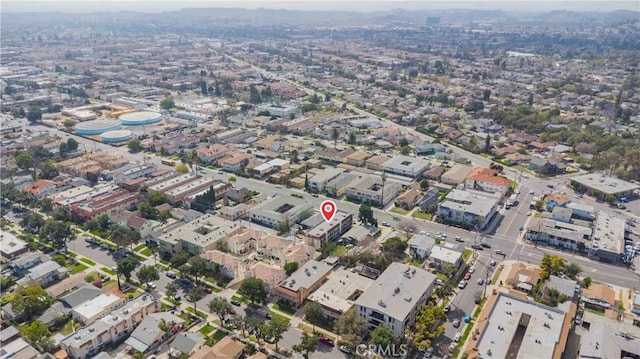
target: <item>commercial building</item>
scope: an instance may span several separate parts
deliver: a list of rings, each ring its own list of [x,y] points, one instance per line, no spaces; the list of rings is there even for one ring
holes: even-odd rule
[[[211,186],[220,182],[218,180],[206,177],[199,177],[201,178],[196,178],[192,181],[185,183],[180,186],[171,189],[165,192],[164,194],[169,203],[175,204],[179,204],[187,197],[192,194],[200,192],[204,193],[209,190]],[[218,188],[227,188],[225,186]]]
[[[612,196],[619,198],[630,196],[640,188],[638,185],[615,177],[606,175],[602,173],[592,173],[574,177],[571,178],[571,183],[574,188],[580,191],[584,191],[601,200],[605,200],[605,197]]]
[[[146,177],[148,177],[156,171],[156,167],[152,165],[142,164],[143,165],[135,164],[129,164],[117,169],[112,171],[111,174],[113,178],[114,183],[120,185],[126,181]]]
[[[148,193],[157,193],[164,194],[169,191],[173,189],[184,185],[193,181],[197,180],[200,176],[193,173],[187,173],[174,177],[170,176],[165,180],[158,182],[154,180],[155,184],[148,186]]]
[[[272,104],[267,105],[263,105],[259,107],[260,111],[264,111],[268,112],[270,116],[283,117],[287,117],[293,114],[297,114],[300,110],[295,106],[290,105]]]
[[[558,309],[503,292],[499,292],[490,296],[476,323],[475,334],[470,339],[464,352],[469,359],[490,358],[512,358],[535,359],[542,358],[559,359],[563,357],[568,336],[573,316]]]
[[[265,226],[271,228],[277,228],[281,223],[289,227],[300,221],[304,212],[313,211],[313,205],[305,200],[289,196],[288,197],[276,195],[271,199],[253,208],[249,212],[249,217],[251,221]]]
[[[293,307],[296,308],[302,305],[309,295],[319,288],[326,280],[331,271],[332,267],[324,263],[313,260],[309,260],[288,278],[280,283],[275,289],[275,295],[283,300]]]
[[[306,232],[307,243],[317,249],[319,249],[323,243],[336,241],[352,227],[353,223],[353,214],[341,211],[337,211],[332,220],[328,222],[323,219],[321,223]]]
[[[3,231],[0,235],[0,254],[5,258],[10,260],[18,257],[19,255],[28,251],[28,247],[27,244],[8,231]]]
[[[83,359],[94,356],[109,345],[125,338],[150,314],[160,311],[161,307],[161,303],[149,294],[144,294],[136,298],[130,300],[122,306],[113,311],[91,324],[83,327],[77,330],[61,340],[60,344],[71,359]]]
[[[318,303],[322,306],[324,314],[329,320],[337,319],[344,313],[353,307],[356,300],[375,282],[371,278],[364,277],[345,269],[341,269],[332,273],[328,280],[316,291],[308,297],[308,300]]]
[[[604,262],[614,263],[616,264],[620,262],[625,248],[625,233],[626,223],[624,218],[611,216],[604,213],[600,212],[594,221],[594,225],[591,246],[589,250],[589,256]]]
[[[498,199],[494,197],[482,195],[479,193],[463,190],[453,189],[438,206],[437,213],[438,217],[442,220],[472,228],[476,226],[481,230],[485,228],[497,212]]]
[[[402,189],[402,185],[394,181],[386,180],[383,185],[382,179],[370,176],[366,176],[347,189],[346,196],[351,200],[362,203],[367,203],[376,206],[383,206],[390,202],[399,194]]]
[[[398,337],[402,337],[406,328],[414,324],[417,312],[421,306],[425,304],[432,293],[435,285],[436,276],[422,269],[409,265],[394,262],[382,273],[356,301],[356,314],[364,319],[369,331],[373,331],[379,324],[388,324]]]
[[[127,126],[140,126],[144,125],[153,124],[161,121],[162,117],[160,113],[148,111],[141,111],[139,112],[134,112],[121,115],[119,119],[122,125]]]
[[[397,155],[383,163],[381,167],[384,172],[412,178],[419,178],[424,172],[430,168],[430,162],[425,159],[401,155]]]
[[[69,207],[72,217],[77,220],[81,221],[85,221],[104,213],[108,215],[113,215],[122,211],[131,204],[138,202],[139,197],[139,193],[129,191],[122,189],[118,189],[112,192],[102,194],[98,196],[92,197],[82,202],[74,204]]]

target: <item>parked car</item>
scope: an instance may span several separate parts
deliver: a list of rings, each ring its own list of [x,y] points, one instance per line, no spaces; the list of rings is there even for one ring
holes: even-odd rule
[[[231,308],[230,308],[228,312],[229,312],[229,314],[235,315],[236,313],[235,309]]]
[[[464,242],[464,239],[458,236],[456,236],[455,239],[457,242]]]
[[[100,288],[102,287],[103,283],[101,280],[99,280],[92,283],[92,284],[97,287]]]
[[[101,280],[104,284],[105,283],[111,280],[112,279],[108,276],[103,277]]]
[[[461,323],[459,319],[455,319],[452,324],[452,325],[454,328],[458,328],[459,327]]]
[[[457,333],[456,333],[453,339],[454,342],[457,343],[461,340],[461,336],[462,336],[460,332],[459,332]]]
[[[484,249],[482,245],[476,244],[474,244],[470,247],[473,249],[479,250],[483,250]]]
[[[491,248],[491,247],[488,243],[484,242],[482,242],[481,245],[482,247],[487,248]]]
[[[482,278],[478,279],[477,283],[478,285],[482,285],[484,284],[484,280],[485,279]]]
[[[467,281],[471,278],[471,273],[466,273],[464,277],[464,280]]]
[[[235,300],[231,300],[230,303],[235,306],[241,306],[241,303],[239,301]]]
[[[503,250],[497,249],[495,252],[496,254],[501,255],[502,255],[503,257],[507,255],[502,251]]]
[[[491,260],[489,264],[491,265],[489,266],[495,266],[496,265],[496,261],[495,260]]]
[[[95,240],[94,239],[90,237],[87,237],[83,240],[86,240],[84,241],[90,244],[94,244],[95,242]]]
[[[205,293],[210,294],[212,293],[212,289],[209,287],[205,287],[204,290]]]
[[[344,353],[347,354],[352,354],[352,350],[348,347],[344,345],[340,345],[342,346],[339,346],[339,350]]]
[[[470,267],[472,268],[469,268],[468,273],[472,273],[471,274],[475,273],[476,269],[474,267]]]
[[[168,277],[172,279],[176,279],[177,278],[176,274],[170,271],[168,271],[164,274]]]
[[[429,349],[428,347],[424,354],[424,358],[428,358],[427,359],[432,357],[433,353],[433,347],[429,347]]]
[[[444,308],[444,312],[446,313],[450,312],[451,308],[451,307],[450,305],[446,305]]]
[[[467,282],[463,280],[463,281],[460,282],[458,286],[459,289],[464,289],[466,287],[467,283]]]
[[[148,288],[155,289],[156,287],[155,283],[151,282],[148,282],[147,285]]]
[[[386,222],[382,222],[382,226],[389,227],[390,227],[390,223]]]
[[[322,336],[318,338],[318,342],[322,343],[329,346],[333,346],[335,345],[333,340],[327,337]]]
[[[435,280],[435,284],[438,285],[442,285],[445,283],[439,278],[438,278]]]

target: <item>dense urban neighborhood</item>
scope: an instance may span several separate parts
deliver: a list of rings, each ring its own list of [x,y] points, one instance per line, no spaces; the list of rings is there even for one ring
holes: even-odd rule
[[[0,359],[324,358],[640,358],[640,34],[640,12],[612,8],[604,12],[550,11],[524,14],[497,10],[388,11],[368,12],[205,8],[153,13],[2,13],[0,47],[1,195]]]

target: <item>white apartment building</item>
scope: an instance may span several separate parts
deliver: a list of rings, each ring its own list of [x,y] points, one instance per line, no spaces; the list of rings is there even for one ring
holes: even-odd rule
[[[400,192],[402,188],[401,184],[389,180],[385,180],[384,187],[381,178],[369,177],[364,177],[359,181],[347,189],[346,196],[350,199],[362,203],[368,203],[377,206],[381,206],[385,205],[394,199]]]
[[[484,196],[476,192],[454,189],[446,196],[445,200],[438,205],[437,213],[438,217],[448,222],[454,223],[469,227],[474,227],[477,225],[479,229],[483,229],[488,225],[492,218],[497,212],[498,198],[490,196]]]
[[[251,221],[272,228],[276,229],[281,222],[289,226],[300,221],[302,217],[303,212],[308,211],[313,211],[313,205],[305,200],[293,197],[277,196],[255,207],[249,211],[249,217]]]

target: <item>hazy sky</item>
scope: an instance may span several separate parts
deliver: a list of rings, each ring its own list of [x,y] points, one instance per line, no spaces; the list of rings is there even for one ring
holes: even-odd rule
[[[450,9],[490,9],[540,11],[556,10],[593,11],[609,11],[623,9],[627,10],[640,11],[640,0],[624,1],[585,1],[563,0],[540,1],[530,0],[498,1],[462,0],[434,1],[428,0],[406,1],[381,0],[359,1],[323,0],[324,1],[290,0],[271,1],[267,0],[241,1],[175,0],[139,0],[135,1],[117,0],[68,0],[64,1],[50,0],[22,0],[18,1],[1,1],[0,12],[38,12],[49,11],[72,12],[115,11],[128,11],[157,12],[177,10],[184,8],[205,7],[265,8],[278,9],[313,10],[379,11],[401,8],[409,10]]]

